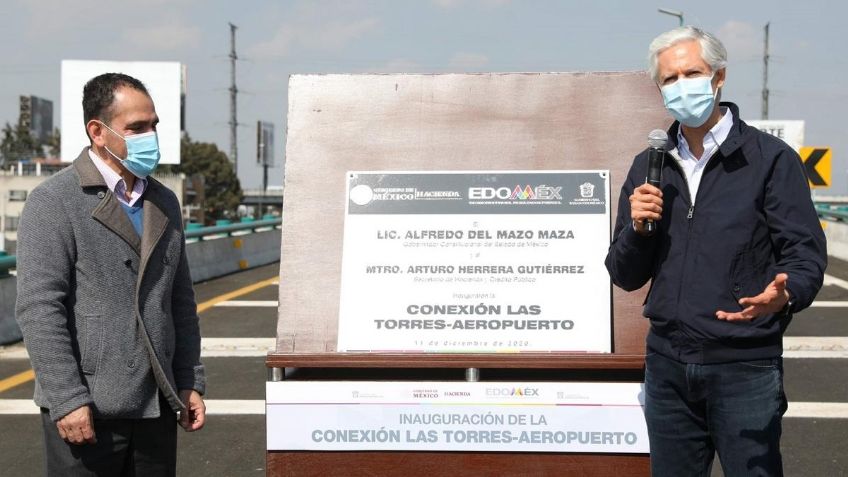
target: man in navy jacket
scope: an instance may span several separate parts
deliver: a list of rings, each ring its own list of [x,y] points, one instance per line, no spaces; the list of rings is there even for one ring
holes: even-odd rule
[[[652,281],[643,314],[652,321],[647,339],[645,383],[646,395],[645,411],[650,441],[652,473],[658,476],[708,475],[716,450],[726,475],[782,475],[780,446],[781,420],[787,406],[783,390],[782,335],[794,314],[810,305],[821,286],[827,257],[825,242],[799,156],[783,142],[743,123],[736,105],[719,101],[726,76],[726,50],[719,40],[695,27],[681,27],[658,36],[649,47],[650,70],[670,114],[677,120],[671,126],[660,188],[645,184],[648,151],[637,155],[622,189],[616,225],[606,264],[614,283],[626,290],[635,290]],[[657,233],[649,234],[645,225],[647,221],[655,221]]]

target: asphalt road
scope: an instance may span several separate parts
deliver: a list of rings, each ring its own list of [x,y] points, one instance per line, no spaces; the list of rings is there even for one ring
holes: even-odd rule
[[[845,411],[848,395],[848,351],[846,344],[848,333],[848,317],[845,312],[848,305],[848,284],[841,281],[848,281],[848,263],[831,257],[828,264],[827,275],[837,280],[828,280],[816,298],[816,304],[829,306],[814,306],[796,315],[785,333],[784,348],[784,387],[790,407],[783,422],[782,448],[785,474],[789,476],[818,477],[847,476],[848,472],[848,418]],[[792,357],[801,353],[794,351],[789,343],[804,343],[819,337],[842,337],[835,346],[827,344],[800,357]],[[798,403],[814,403],[813,409],[821,412],[822,416],[812,417],[792,417],[802,406]],[[839,412],[827,412],[823,403],[841,403]],[[717,463],[713,470],[713,476],[723,475]],[[836,355],[844,357],[830,357]]]
[[[198,301],[209,307],[200,313],[209,385],[207,397],[210,414],[206,427],[200,433],[179,433],[178,476],[257,476],[265,473],[264,385],[266,378],[263,349],[275,335],[277,286],[267,280],[277,276],[279,264],[275,264],[195,285]],[[845,413],[848,390],[848,356],[848,318],[844,315],[848,300],[848,263],[832,259],[828,269],[829,280],[816,301],[827,306],[815,306],[797,315],[787,331],[788,343],[785,364],[785,388],[791,406],[784,423],[783,448],[786,476],[848,476],[848,417]],[[32,397],[32,381],[0,392],[0,475],[19,476],[41,475],[43,458],[39,417],[31,413],[14,412],[8,405],[20,406]],[[21,345],[0,349],[0,381],[30,369],[26,357],[15,357]],[[235,290],[242,290],[217,306],[208,306]],[[822,337],[842,337],[836,344],[816,340]],[[243,288],[258,283],[251,292]],[[822,403],[842,403],[834,408]],[[721,476],[720,469],[716,466],[713,475]]]

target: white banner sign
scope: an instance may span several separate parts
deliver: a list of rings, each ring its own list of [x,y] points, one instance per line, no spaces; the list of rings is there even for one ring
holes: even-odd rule
[[[373,450],[631,453],[649,453],[643,409],[643,384],[633,383],[383,382],[283,382],[267,382],[267,450],[369,451]]]
[[[604,263],[610,232],[608,171],[534,171],[530,172],[348,172],[348,199],[345,223],[338,347],[339,351],[390,352],[498,352],[528,351],[611,352],[610,282]]]
[[[804,145],[805,121],[801,120],[745,120],[745,123],[762,131],[781,139],[793,148],[797,153],[800,149]]]

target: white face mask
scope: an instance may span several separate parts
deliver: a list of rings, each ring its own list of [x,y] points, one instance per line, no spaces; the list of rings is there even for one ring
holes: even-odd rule
[[[708,119],[714,108],[718,90],[713,93],[712,86],[713,75],[694,78],[680,79],[661,88],[665,106],[671,115],[682,124],[692,128],[702,126]]]
[[[157,166],[161,156],[158,144],[158,136],[156,131],[152,131],[144,133],[125,136],[119,134],[103,122],[98,121],[111,132],[124,140],[126,144],[127,152],[127,158],[121,158],[116,155],[106,146],[106,150],[116,159],[122,163],[125,168],[138,178],[145,178],[150,175]]]

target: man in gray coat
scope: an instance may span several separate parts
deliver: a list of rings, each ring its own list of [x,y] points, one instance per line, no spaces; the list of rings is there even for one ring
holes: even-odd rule
[[[18,252],[18,284],[16,313],[36,376],[35,403],[42,408],[47,475],[175,475],[177,422],[187,431],[199,430],[205,422],[205,374],[200,359],[200,335],[195,301],[186,255],[179,204],[174,194],[149,175],[160,160],[156,127],[158,120],[151,97],[142,83],[128,75],[109,73],[92,78],[83,89],[84,124],[91,143],[70,166],[44,182],[30,194],[20,221]]]

